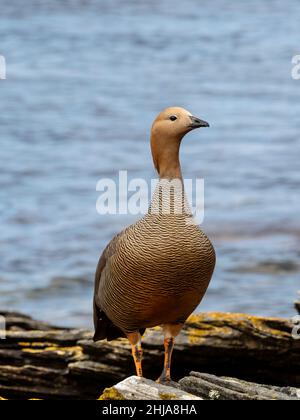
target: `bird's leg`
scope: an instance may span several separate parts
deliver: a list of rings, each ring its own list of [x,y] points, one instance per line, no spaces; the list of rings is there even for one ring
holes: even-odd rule
[[[170,375],[171,369],[171,359],[174,346],[174,341],[175,341],[174,337],[169,337],[171,338],[165,338],[164,341],[165,355],[164,364],[164,368],[162,373],[158,381],[160,383],[164,383],[171,382],[171,373]]]
[[[142,354],[141,337],[140,333],[136,332],[137,333],[131,333],[127,335],[128,338],[130,342],[132,350],[132,354],[134,361],[136,369],[136,373],[138,377],[142,377]]]
[[[132,345],[132,354],[134,359],[136,370],[137,376],[141,377],[143,376],[142,371],[142,348],[140,343],[139,343],[135,345]]]
[[[171,361],[175,340],[175,338],[179,333],[182,327],[182,324],[176,324],[174,325],[168,324],[163,326],[164,331],[165,335],[164,342],[165,353],[164,364],[164,368],[162,373],[160,377],[157,381],[159,383],[165,384],[163,383],[169,384],[172,382],[171,377]]]

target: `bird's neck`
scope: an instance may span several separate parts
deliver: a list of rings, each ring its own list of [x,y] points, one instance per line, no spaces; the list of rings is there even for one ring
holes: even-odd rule
[[[185,192],[184,184],[180,165],[179,154],[180,146],[182,138],[158,138],[152,134],[151,141],[151,148],[154,164],[155,167],[159,175],[159,182],[153,195],[149,212],[151,214],[167,215],[174,214],[190,218],[192,214]]]
[[[179,157],[179,154],[181,139],[170,139],[158,138],[154,135],[152,135],[151,140],[151,148],[154,165],[159,175],[159,179],[180,179],[182,182],[182,175]]]

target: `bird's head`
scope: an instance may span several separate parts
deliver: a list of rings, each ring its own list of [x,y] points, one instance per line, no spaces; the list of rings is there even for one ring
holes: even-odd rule
[[[194,116],[188,111],[180,107],[170,107],[161,112],[154,121],[151,132],[151,146],[154,164],[161,177],[167,177],[171,178],[180,176],[180,167],[178,157],[179,149],[182,138],[189,132],[194,129],[204,127],[209,127],[209,124],[201,119]]]
[[[152,135],[158,136],[166,138],[175,139],[181,140],[183,136],[192,130],[198,128],[205,127],[209,127],[209,124],[205,121],[192,115],[190,112],[183,108],[179,107],[169,107],[160,113],[155,120],[152,127]]]

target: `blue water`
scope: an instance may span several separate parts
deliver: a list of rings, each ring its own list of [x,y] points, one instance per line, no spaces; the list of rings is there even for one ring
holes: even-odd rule
[[[235,311],[274,316],[292,316],[294,312],[292,304],[299,286],[300,266],[299,186],[300,120],[300,82],[291,78],[291,57],[299,53],[299,25],[300,5],[298,1],[254,0],[250,2],[219,0],[173,2],[169,0],[134,1],[50,0],[12,0],[1,3],[0,26],[0,52],[7,60],[7,80],[0,80],[0,308],[22,311],[61,325],[90,326],[93,275],[101,250],[115,233],[134,220],[133,216],[98,216],[95,207],[97,198],[96,183],[100,177],[116,177],[119,170],[128,169],[131,178],[154,176],[149,150],[149,130],[153,119],[160,110],[169,105],[182,106],[211,123],[211,128],[189,134],[184,141],[181,153],[184,176],[188,178],[204,177],[206,213],[203,226],[216,246],[218,262],[214,280],[199,310]]]

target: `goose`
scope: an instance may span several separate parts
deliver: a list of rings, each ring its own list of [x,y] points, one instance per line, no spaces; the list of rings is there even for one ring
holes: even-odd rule
[[[208,123],[196,117],[182,107],[170,107],[161,112],[154,121],[151,131],[151,147],[153,162],[159,176],[158,184],[154,192],[148,212],[145,216],[116,235],[107,246],[101,256],[96,270],[94,296],[94,324],[95,328],[94,341],[111,340],[126,336],[130,343],[137,376],[142,377],[142,336],[147,328],[162,326],[165,354],[162,374],[157,381],[166,384],[171,382],[171,360],[175,339],[180,332],[187,318],[197,308],[206,292],[214,271],[216,259],[214,248],[208,237],[197,225],[189,208],[185,194],[179,156],[179,151],[182,139],[189,132],[200,127],[209,127]],[[165,200],[165,191],[163,187],[171,184],[169,200]]]

